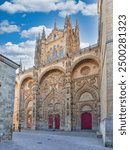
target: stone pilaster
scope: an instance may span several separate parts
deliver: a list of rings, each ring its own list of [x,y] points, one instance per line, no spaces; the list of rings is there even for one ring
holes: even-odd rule
[[[20,123],[23,130],[24,126],[24,95],[23,88],[21,88],[20,91],[20,98],[19,111],[19,125]]]
[[[33,102],[32,113],[33,111],[32,116],[33,114],[32,119],[32,129],[34,129],[35,131],[36,127],[36,104],[38,96],[38,74],[36,69],[34,67],[33,74],[33,86],[32,90],[33,98]]]
[[[71,75],[68,71],[68,73],[66,73],[66,88],[65,86],[66,90],[66,94],[65,107],[65,131],[71,131],[71,98],[72,100],[71,91]]]

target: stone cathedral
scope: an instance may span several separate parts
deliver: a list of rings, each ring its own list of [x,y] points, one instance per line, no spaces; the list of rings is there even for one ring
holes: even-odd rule
[[[20,68],[16,78],[15,93],[14,115],[13,117],[15,130],[17,130],[20,123],[22,128],[23,129],[44,130],[62,130],[66,131],[77,130],[91,130],[100,131],[103,136],[104,144],[108,144],[112,142],[112,67],[112,31],[111,27],[112,19],[112,7],[104,7],[112,5],[112,1],[98,1],[99,25],[99,31],[98,44],[93,45],[80,50],[80,30],[78,22],[77,20],[73,29],[70,18],[66,16],[63,29],[59,29],[55,23],[52,31],[48,37],[43,28],[42,34],[36,41],[35,55],[34,62],[34,67],[24,71]],[[108,67],[111,68],[109,71]]]

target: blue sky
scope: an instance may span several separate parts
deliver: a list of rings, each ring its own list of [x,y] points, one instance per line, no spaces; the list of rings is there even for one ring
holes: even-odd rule
[[[44,26],[48,36],[53,28],[54,24],[54,20],[56,17],[56,23],[58,28],[63,28],[64,26],[65,18],[66,14],[70,15],[71,21],[74,28],[76,19],[78,20],[80,29],[80,34],[81,48],[88,46],[97,42],[98,28],[97,3],[97,0],[1,0],[0,3],[0,53],[19,63],[20,57],[23,61],[23,65],[26,68],[33,66],[33,61],[35,46],[35,41],[37,37],[39,32],[41,32]]]

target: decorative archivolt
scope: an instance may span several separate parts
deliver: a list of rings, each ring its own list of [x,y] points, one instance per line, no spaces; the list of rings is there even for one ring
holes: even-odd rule
[[[63,68],[59,66],[53,66],[46,69],[46,70],[42,72],[39,78],[39,85],[44,77],[45,78],[48,73],[55,72],[55,71],[62,72],[64,75],[65,71],[64,68]]]
[[[92,96],[93,100],[99,101],[99,95],[97,90],[90,86],[87,86],[85,85],[81,88],[75,93],[74,100],[76,100],[76,102],[79,102],[81,95],[86,92],[90,93]]]
[[[91,55],[86,55],[88,56],[83,56],[79,58],[79,59],[74,62],[71,68],[71,73],[73,73],[74,69],[80,64],[84,62],[90,61],[94,62],[99,66],[100,61],[98,57]]]
[[[28,75],[24,76],[21,80],[19,85],[21,86],[19,86],[21,89],[24,84],[25,83],[28,81],[32,81],[33,77],[32,75]]]

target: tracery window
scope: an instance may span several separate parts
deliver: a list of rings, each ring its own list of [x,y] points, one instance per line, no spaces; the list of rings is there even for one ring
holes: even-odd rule
[[[48,54],[47,61],[47,62],[51,62],[51,58],[50,54]]]
[[[62,58],[64,55],[64,50],[63,49],[59,51],[59,58]]]
[[[57,53],[58,52],[54,51],[52,56],[53,60],[57,59]]]

